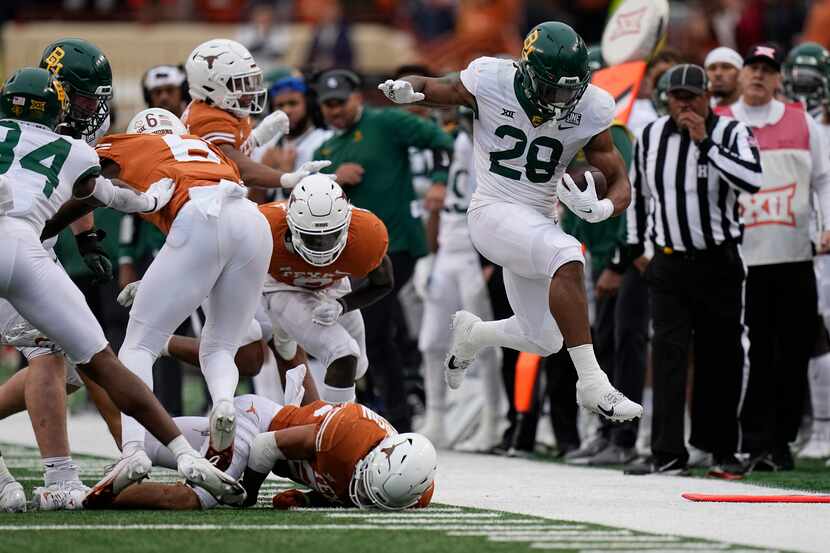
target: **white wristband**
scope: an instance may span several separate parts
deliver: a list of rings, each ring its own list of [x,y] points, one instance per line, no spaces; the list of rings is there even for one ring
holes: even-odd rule
[[[609,218],[613,215],[614,209],[614,204],[610,199],[606,198],[599,201],[598,204],[599,213],[601,218],[598,220],[602,221]]]

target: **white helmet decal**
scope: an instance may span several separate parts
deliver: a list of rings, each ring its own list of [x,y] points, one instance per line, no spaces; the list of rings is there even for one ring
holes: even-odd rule
[[[196,99],[211,102],[219,108],[233,113],[240,118],[264,111],[267,92],[263,84],[262,72],[248,50],[238,42],[227,39],[213,39],[196,47],[188,58],[185,67],[191,96]]]
[[[137,113],[129,122],[126,129],[126,134],[146,134],[175,135],[179,136],[187,134],[187,129],[180,119],[171,112],[162,108],[150,108]]]
[[[351,219],[352,207],[339,185],[326,175],[312,174],[302,179],[292,191],[287,208],[287,221],[291,235],[291,242],[294,249],[303,259],[312,265],[319,267],[330,265],[338,258],[345,248],[348,238],[348,230]]]

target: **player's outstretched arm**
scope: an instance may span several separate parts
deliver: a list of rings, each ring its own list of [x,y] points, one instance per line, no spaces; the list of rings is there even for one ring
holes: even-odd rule
[[[304,163],[300,168],[293,172],[285,172],[277,170],[258,162],[254,161],[230,144],[223,144],[219,146],[223,153],[237,165],[244,184],[249,187],[270,188],[293,188],[301,179],[310,174],[317,172],[331,164],[330,160],[321,160]]]
[[[584,151],[587,162],[601,171],[605,177],[608,184],[606,198],[612,201],[614,208],[612,216],[617,216],[625,211],[631,200],[631,186],[625,166],[624,160],[614,145],[610,130],[606,130],[591,139],[584,147]]]
[[[457,75],[433,78],[416,75],[409,75],[397,80],[388,80],[378,86],[387,98],[396,103],[411,103],[418,102],[425,105],[436,106],[465,106],[476,109],[476,98],[466,89]]]
[[[165,484],[149,482],[129,486],[116,496],[112,503],[111,508],[133,510],[201,510],[201,504],[197,495],[191,488],[180,483],[172,484]]]

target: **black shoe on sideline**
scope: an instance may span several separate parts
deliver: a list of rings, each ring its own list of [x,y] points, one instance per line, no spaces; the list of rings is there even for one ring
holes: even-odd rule
[[[622,472],[628,475],[641,475],[654,474],[670,476],[689,476],[690,472],[685,461],[676,458],[665,462],[659,462],[655,460],[648,459],[647,461],[632,464]]]
[[[714,464],[708,472],[706,476],[728,480],[738,480],[743,478],[747,468],[734,455],[730,454],[731,455],[716,456]]]

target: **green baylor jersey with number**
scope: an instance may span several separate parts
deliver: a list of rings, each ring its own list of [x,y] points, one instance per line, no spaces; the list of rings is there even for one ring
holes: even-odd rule
[[[93,148],[82,141],[59,135],[44,126],[17,120],[3,119],[0,123],[0,173],[6,177],[13,194],[13,208],[5,215],[28,221],[40,235],[44,225],[72,195],[75,183],[83,178],[100,175],[99,159]]]
[[[477,116],[474,121],[474,156],[476,187],[472,203],[510,202],[526,205],[547,215],[554,210],[556,195],[555,188],[573,157],[594,136],[609,128],[613,121],[615,106],[614,98],[602,89],[589,85],[575,109],[566,119],[547,121],[535,126],[520,104],[514,86],[515,68],[514,61],[481,56],[459,74],[463,85],[476,98]]]

